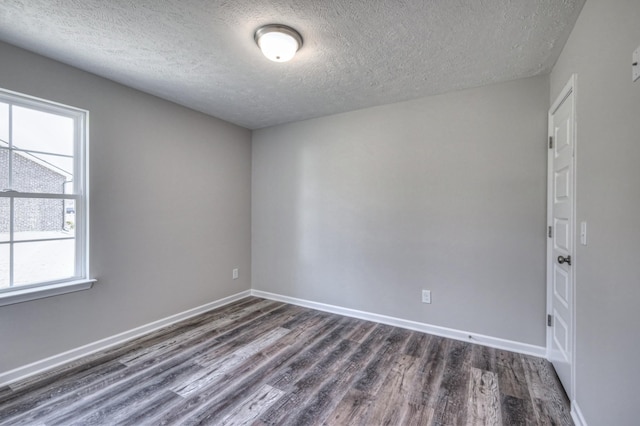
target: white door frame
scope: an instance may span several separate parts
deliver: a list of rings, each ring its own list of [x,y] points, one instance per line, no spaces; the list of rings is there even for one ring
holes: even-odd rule
[[[572,74],[568,82],[564,87],[549,110],[548,119],[548,137],[553,136],[552,119],[553,115],[569,95],[573,94],[572,100],[574,117],[573,124],[573,138],[574,154],[572,159],[573,165],[573,185],[572,198],[573,210],[572,214],[573,228],[573,245],[574,249],[571,258],[573,271],[572,276],[572,299],[571,320],[572,340],[571,369],[571,394],[567,395],[572,405],[575,398],[575,390],[576,332],[576,276],[578,260],[577,249],[576,195],[577,191],[577,114],[576,105],[577,93],[576,88],[577,74]],[[553,222],[553,191],[552,187],[553,181],[553,150],[548,148],[547,198],[547,226],[552,226]],[[552,269],[554,260],[553,255],[552,238],[547,238],[547,315],[552,315],[552,296],[553,292]],[[550,351],[552,347],[552,327],[546,327],[547,360],[551,360]]]

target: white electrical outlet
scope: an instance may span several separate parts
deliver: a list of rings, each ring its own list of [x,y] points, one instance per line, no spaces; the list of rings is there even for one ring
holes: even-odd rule
[[[640,78],[640,47],[639,47],[633,52],[632,59],[632,81],[635,82],[639,80]]]
[[[236,269],[233,269],[232,273],[232,277],[234,280],[239,278],[239,272],[238,268],[234,268]]]
[[[425,303],[430,304],[431,302],[431,294],[430,290],[422,290],[422,302]]]

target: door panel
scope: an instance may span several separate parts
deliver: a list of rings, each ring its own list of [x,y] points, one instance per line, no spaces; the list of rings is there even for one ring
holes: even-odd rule
[[[570,331],[569,327],[563,320],[563,315],[554,310],[554,315],[556,322],[553,329],[554,343],[560,354],[563,358],[568,358],[571,352],[569,344],[569,339]],[[555,368],[555,362],[554,365]]]
[[[554,296],[565,308],[569,309],[569,292],[570,288],[569,279],[569,275],[563,270],[559,268],[554,268]]]
[[[564,253],[569,253],[570,249],[570,224],[569,220],[565,219],[554,218],[554,226],[555,236],[553,241],[554,243],[554,249],[558,251],[562,251]]]
[[[565,200],[570,196],[570,188],[569,190],[570,178],[569,174],[570,172],[570,167],[566,167],[559,171],[554,173],[555,179],[555,201],[558,202]]]

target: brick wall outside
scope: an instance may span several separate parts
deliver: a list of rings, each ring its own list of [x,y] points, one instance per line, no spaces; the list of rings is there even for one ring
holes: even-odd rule
[[[14,227],[14,232],[31,231],[60,231],[64,224],[64,201],[53,199],[25,199],[15,198],[14,203],[15,210]],[[64,176],[48,168],[21,155],[14,155],[13,160],[14,175],[13,180],[13,189],[24,192],[63,193]],[[0,190],[8,187],[9,151],[4,149],[0,149]],[[8,199],[0,199],[0,232],[7,232],[9,228],[9,206]]]

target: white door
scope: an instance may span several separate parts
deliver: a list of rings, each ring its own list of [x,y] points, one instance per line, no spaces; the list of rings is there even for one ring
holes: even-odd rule
[[[547,300],[548,326],[547,341],[548,355],[570,399],[573,400],[574,321],[574,279],[575,257],[574,245],[575,175],[575,75],[563,90],[549,112],[548,200],[548,224],[547,269]]]

